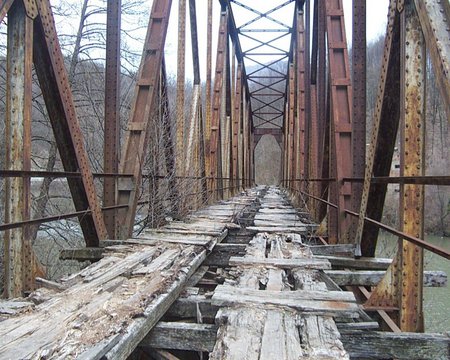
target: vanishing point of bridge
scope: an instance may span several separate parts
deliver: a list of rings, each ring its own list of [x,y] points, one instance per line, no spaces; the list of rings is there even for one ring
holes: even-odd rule
[[[3,236],[4,298],[0,303],[0,359],[108,358],[193,359],[324,359],[369,358],[448,359],[450,340],[446,335],[424,333],[423,286],[446,286],[445,273],[424,271],[423,250],[450,259],[450,252],[424,240],[425,186],[450,184],[450,177],[425,175],[426,62],[429,58],[448,119],[450,115],[450,5],[448,0],[390,0],[375,112],[371,118],[370,143],[366,146],[366,21],[366,0],[353,0],[352,52],[349,57],[342,0],[266,1],[259,5],[252,1],[217,0],[221,11],[214,15],[212,1],[179,0],[176,109],[171,115],[165,46],[172,0],[154,0],[128,120],[123,137],[119,128],[121,0],[107,0],[103,173],[94,173],[85,145],[71,85],[49,0],[1,0],[0,20],[7,19],[5,146],[5,168],[0,171],[5,183]],[[30,234],[35,225],[77,218],[86,247],[63,250],[61,258],[93,262],[89,266],[58,281],[48,280],[34,251]],[[33,78],[36,73],[64,171],[34,171],[31,157]],[[30,213],[32,178],[66,178],[74,212],[36,218]],[[273,135],[282,150],[280,187],[255,185],[255,148],[264,135]],[[170,206],[177,219],[136,233],[136,221],[147,215],[155,185],[168,190],[162,206]],[[398,229],[381,223],[388,184],[400,184]],[[397,252],[391,260],[374,257],[380,228],[399,237]],[[192,92],[186,93],[186,14],[188,9],[193,68]],[[160,130],[162,134],[164,166],[156,165],[149,174],[147,159],[155,160],[149,145]],[[198,6],[207,6],[206,40],[197,24]],[[389,177],[398,136],[400,157],[399,176]],[[201,79],[199,48],[206,46],[206,79]],[[213,69],[212,26],[213,15],[219,24]],[[150,178],[153,188],[142,185]]]

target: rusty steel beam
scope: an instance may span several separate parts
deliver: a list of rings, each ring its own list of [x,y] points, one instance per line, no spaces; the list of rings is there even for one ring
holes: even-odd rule
[[[150,115],[157,103],[158,86],[169,17],[172,0],[155,0],[153,3],[140,67],[136,87],[134,101],[129,119],[118,172],[135,175],[131,182],[129,179],[120,179],[118,189],[118,204],[130,204],[126,210],[120,210],[118,214],[119,221],[118,238],[127,238],[131,236],[133,228],[142,174],[142,166],[145,158],[144,154],[148,146]]]
[[[107,234],[96,192],[93,178],[79,123],[76,114],[72,95],[69,84],[63,56],[56,32],[54,20],[49,0],[40,0],[36,2],[39,16],[34,20],[33,58],[36,72],[53,129],[61,158],[65,171],[72,172],[79,171],[82,175],[81,179],[67,179],[76,210],[81,211],[89,209],[93,212],[85,216],[80,216],[79,220],[87,247],[98,247],[99,241],[106,238]]]
[[[242,92],[243,88],[242,83],[242,63],[238,63],[237,72],[236,82],[235,87],[234,110],[233,118],[232,141],[232,174],[231,176],[234,180],[236,189],[240,189],[239,176],[240,176],[239,169],[239,136],[241,124],[241,117]]]
[[[389,176],[398,129],[400,113],[400,22],[396,0],[390,0],[389,16],[385,41],[381,72],[374,118],[371,133],[371,139],[366,162],[365,177],[360,209],[360,215],[356,235],[356,243],[355,256],[374,256],[379,228],[373,225],[364,222],[364,215],[377,221],[381,220],[387,188],[387,184],[371,184],[371,177]]]
[[[445,0],[434,1],[414,0],[415,5],[418,13],[422,29],[432,62],[436,80],[444,103],[444,107],[446,111],[447,117],[450,121],[450,25],[450,2]]]
[[[32,89],[32,63],[33,21],[27,14],[25,7],[22,2],[17,1],[10,8],[8,14],[7,45],[7,87],[5,132],[6,136],[6,167],[11,170],[22,170],[29,171],[31,167],[31,131]],[[5,260],[4,297],[23,297],[23,291],[28,291],[34,289],[33,266],[34,255],[31,245],[28,225],[5,232],[4,238],[5,250],[4,248]],[[5,179],[5,222],[19,222],[29,220],[31,203],[30,178],[26,176],[21,178]]]
[[[426,114],[425,110],[426,92],[426,55],[425,42],[413,0],[406,0],[401,17],[401,41],[402,45],[401,82],[401,139],[400,176],[423,176],[425,172],[425,132]],[[399,262],[401,278],[399,285],[400,308],[399,325],[402,331],[415,332],[424,332],[423,305],[423,249],[407,241],[400,241],[399,252]],[[400,217],[399,221],[401,230],[418,238],[424,238],[424,185],[410,185],[400,185]]]
[[[329,123],[327,117],[327,106],[329,94],[327,85],[326,62],[326,15],[325,0],[316,0],[318,8],[317,21],[318,36],[317,45],[318,56],[317,71],[317,94],[318,140],[319,144],[318,161],[318,172],[319,176],[324,178],[329,176]],[[327,209],[322,202],[317,203],[317,222],[321,222],[325,218]],[[323,199],[328,198],[328,184],[322,182],[318,189],[318,196]]]
[[[330,174],[338,180],[330,186],[330,201],[338,204],[338,210],[331,209],[328,213],[328,237],[330,243],[350,242],[346,235],[350,225],[350,219],[346,217],[344,209],[351,207],[351,184],[344,184],[341,178],[352,175],[352,121],[351,117],[352,101],[352,90],[350,76],[349,60],[347,47],[342,0],[335,1],[326,0],[327,30],[329,70],[331,94],[329,101],[330,105],[331,127],[330,143],[331,145]]]
[[[121,24],[121,0],[107,0],[107,7],[106,53],[105,80],[105,109],[104,132],[104,172],[111,173],[118,173],[119,163],[120,112],[120,44],[121,38],[120,34]],[[116,204],[116,178],[105,178],[103,185],[103,206],[112,206]],[[104,212],[104,219],[109,238],[113,239],[116,238],[116,211]]]
[[[292,180],[296,177],[294,172],[295,168],[296,155],[294,151],[295,129],[295,99],[296,95],[295,82],[295,68],[293,63],[289,63],[289,74],[288,97],[288,159],[288,164],[287,162],[288,169],[288,173],[289,187],[293,186]]]
[[[216,65],[214,85],[211,123],[210,146],[210,172],[208,175],[212,178],[210,182],[210,190],[214,197],[218,195],[214,192],[219,189],[216,178],[221,177],[221,142],[220,125],[222,102],[222,95],[224,84],[225,61],[226,61],[225,57],[227,53],[228,27],[228,13],[226,8],[221,11],[219,30],[218,43],[216,61]]]
[[[305,128],[306,124],[305,93],[305,89],[307,86],[305,72],[305,63],[307,59],[305,52],[305,38],[304,15],[302,9],[298,8],[296,12],[296,39],[297,79],[297,119],[298,139],[295,151],[297,155],[296,164],[296,172],[294,175],[294,179],[300,178],[305,179],[305,163],[304,156],[305,158],[306,139]],[[304,190],[304,183],[300,183],[299,189]]]
[[[212,113],[212,99],[211,95],[212,85],[211,87],[212,81],[212,0],[208,0],[207,7],[207,26],[206,30],[207,34],[206,63],[206,86],[205,93],[206,91],[205,110],[204,145],[205,168],[205,172],[208,177],[211,173],[210,166],[211,159],[210,152],[211,121]],[[211,189],[211,183],[206,185]]]
[[[311,44],[311,6],[311,1],[306,1],[304,5],[305,10],[304,13],[305,18],[304,47],[304,54],[305,58],[304,63],[305,66],[304,71],[305,90],[304,95],[304,107],[305,117],[304,130],[305,138],[303,147],[304,151],[304,155],[303,159],[304,163],[304,178],[310,178],[309,169],[309,158],[310,144],[311,136],[310,138],[311,116],[311,80],[310,76],[311,60],[310,56]]]
[[[353,96],[352,119],[352,125],[353,177],[363,177],[365,169],[366,143],[366,48],[367,44],[366,33],[366,0],[353,0],[353,5],[352,50],[352,76]],[[356,211],[360,208],[363,187],[362,184],[352,184],[352,209]],[[349,238],[354,240],[356,233],[356,224],[354,218],[350,229]]]
[[[178,25],[177,60],[177,74],[176,97],[176,151],[176,172],[177,176],[184,176],[185,156],[184,149],[185,135],[184,131],[185,123],[185,63],[186,49],[185,45],[186,35],[186,0],[179,0],[178,5]]]

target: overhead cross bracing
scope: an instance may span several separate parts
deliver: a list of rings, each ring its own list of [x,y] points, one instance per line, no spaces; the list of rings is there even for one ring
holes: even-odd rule
[[[218,244],[196,274],[202,286],[239,304],[240,287],[233,283],[245,279],[246,270],[232,278],[219,269],[241,266],[247,270],[249,254],[255,251],[253,235],[263,232],[267,251],[253,265],[264,272],[247,295],[256,303],[271,296],[266,284],[280,287],[280,269],[282,282],[278,304],[269,299],[265,305],[288,306],[288,313],[302,318],[307,309],[291,302],[299,287],[292,278],[292,267],[311,260],[301,259],[288,236],[279,241],[272,233],[294,233],[323,244],[311,249],[324,252],[333,269],[321,269],[334,283],[325,281],[328,291],[351,290],[360,307],[370,314],[357,329],[378,326],[407,335],[357,334],[375,348],[377,342],[416,341],[410,332],[424,332],[424,285],[445,285],[445,274],[428,274],[424,269],[424,251],[449,259],[449,249],[429,242],[425,235],[429,185],[450,186],[450,177],[430,170],[427,164],[432,156],[426,148],[430,85],[441,97],[432,104],[438,118],[449,119],[450,6],[448,1],[390,0],[378,88],[373,116],[366,111],[366,1],[353,1],[353,13],[344,13],[343,0],[290,1],[206,1],[206,24],[200,24],[198,0],[153,0],[140,66],[135,79],[127,80],[135,93],[126,104],[127,114],[121,114],[118,97],[121,93],[120,0],[108,1],[105,70],[97,62],[90,65],[105,72],[105,88],[95,90],[103,96],[90,102],[97,116],[87,129],[104,116],[106,122],[89,133],[82,127],[74,71],[67,71],[49,0],[0,0],[0,19],[8,18],[8,37],[5,61],[5,168],[0,170],[4,181],[4,220],[0,228],[4,235],[4,287],[6,297],[25,296],[43,284],[67,295],[60,283],[42,278],[47,274],[35,252],[34,239],[43,223],[66,239],[70,237],[57,226],[68,219],[87,248],[63,249],[61,257],[96,262],[109,253],[99,245],[126,242],[153,227],[166,226],[148,241],[186,242],[185,231],[195,234],[188,239],[205,246],[203,235],[211,236],[217,221],[225,227],[241,227],[232,244]],[[246,189],[251,194],[268,190],[250,190],[255,184],[255,147],[264,135],[273,135],[283,151],[281,165],[271,158],[268,166],[276,171],[281,167],[283,192],[272,188],[259,214],[250,206],[254,218],[246,217],[238,224],[228,224],[229,209],[196,210],[208,204],[229,205],[241,200],[232,197]],[[173,97],[167,70],[168,56],[166,40],[171,12],[178,5],[177,87]],[[47,148],[36,154],[31,147],[36,122],[32,104],[39,99],[39,108],[47,111],[50,126],[43,139],[53,141],[54,156]],[[140,314],[128,324],[144,324],[128,351],[139,348],[177,349],[173,343],[162,343],[161,338],[138,344],[156,320],[140,320]],[[380,228],[399,238],[393,259],[377,259],[375,254]],[[184,285],[191,273],[183,266],[177,269],[173,262],[156,292],[168,290],[180,282],[169,283],[175,273]],[[188,335],[220,329],[225,344],[241,329],[182,325]],[[192,93],[186,85],[186,34],[188,27],[192,45],[193,78]],[[147,269],[157,265],[161,255],[170,257],[172,246],[163,246],[139,265]],[[399,204],[392,223],[386,224],[381,215],[387,198]],[[125,271],[116,282],[133,286],[150,276]],[[110,295],[79,282],[78,276],[73,285],[91,291],[88,295],[94,303]],[[441,354],[449,339],[424,336],[420,338]],[[140,259],[141,247],[119,248],[114,262],[123,256]],[[64,197],[62,212],[54,212],[39,199]],[[201,48],[206,48],[207,68],[205,80],[199,76]],[[107,285],[133,300],[140,299],[140,284],[129,292]],[[420,353],[385,353],[382,349],[375,353],[380,357],[424,356]],[[214,349],[212,345],[186,342],[182,350]],[[353,17],[351,53],[347,41],[346,18]],[[104,146],[93,160],[89,138]],[[439,199],[443,225],[447,222],[445,197]],[[398,176],[391,177],[395,154],[399,154]],[[348,353],[365,354],[350,340]],[[371,119],[372,129],[366,146],[366,117]],[[202,321],[190,311],[195,307],[189,298],[189,320]],[[297,209],[293,209],[288,200],[269,200],[274,196],[288,196]],[[167,318],[160,331],[177,328]],[[53,195],[46,186],[54,180],[59,189]],[[320,292],[312,301],[314,306],[328,296]],[[20,305],[12,303],[3,308],[14,314]],[[107,352],[117,345],[113,340],[101,348]],[[261,321],[259,328],[274,332],[267,322]],[[388,184],[398,184],[398,192],[389,192]],[[202,258],[209,252],[196,248],[194,252]],[[199,31],[206,26],[206,46]],[[289,324],[286,338],[297,333]],[[285,324],[289,317],[271,314]],[[220,26],[213,34],[213,17]],[[217,35],[217,48],[212,48],[213,35]],[[99,103],[105,107],[104,114],[94,106]],[[290,249],[280,253],[278,246]]]

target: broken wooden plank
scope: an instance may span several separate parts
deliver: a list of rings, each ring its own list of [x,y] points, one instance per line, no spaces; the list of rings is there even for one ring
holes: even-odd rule
[[[211,352],[216,342],[217,326],[209,324],[181,323],[174,322],[170,323],[164,322],[159,322],[152,331],[147,334],[141,342],[140,346],[174,350],[186,350],[186,348],[194,348],[196,351]]]
[[[389,358],[419,360],[435,360],[439,359],[446,360],[450,358],[450,339],[449,335],[433,334],[407,333],[376,332],[364,331],[351,331],[347,332],[343,331],[341,334],[342,342],[352,358],[377,359],[385,359]]]
[[[249,226],[246,228],[248,231],[252,231],[256,233],[292,233],[307,234],[308,232],[308,226],[304,225],[302,226],[291,227],[281,226]]]
[[[229,265],[238,266],[247,266],[251,267],[255,266],[259,266],[276,267],[286,269],[304,268],[309,269],[331,269],[331,264],[325,259],[307,258],[285,259],[271,259],[265,258],[243,257],[230,257]]]
[[[342,286],[376,286],[385,275],[385,271],[369,270],[324,270],[325,274],[329,276],[337,285]],[[441,271],[424,271],[424,286],[429,287],[443,287],[447,286],[447,276],[445,272]]]
[[[341,340],[344,344],[345,348],[352,358],[377,359],[384,359],[391,358],[416,360],[423,359],[430,360],[441,359],[445,360],[449,358],[450,336],[438,334],[402,333],[379,332],[365,331],[357,331],[353,330],[349,331],[341,330]],[[213,325],[201,324],[183,323],[183,333],[186,334],[185,339],[194,339],[194,341],[183,341],[181,350],[194,351],[200,351],[199,347],[203,348],[210,346],[215,342],[216,336],[217,326]],[[180,348],[177,331],[179,324],[171,322],[161,325],[163,329],[159,335],[161,322],[154,327],[150,335],[144,339],[140,346],[150,346],[156,348],[162,348],[171,349]],[[213,351],[212,346],[206,351]]]
[[[59,256],[61,260],[74,260],[83,262],[84,261],[97,261],[103,257],[104,249],[102,248],[97,248],[88,247],[84,248],[62,249]]]
[[[229,306],[254,304],[275,305],[289,307],[305,312],[317,314],[328,314],[333,315],[340,314],[351,317],[358,317],[358,313],[359,307],[356,305],[354,295],[349,292],[308,291],[265,291],[233,287],[225,285],[218,285],[212,298],[212,304],[219,306]]]
[[[392,259],[382,258],[362,258],[356,259],[348,257],[344,257],[323,255],[317,255],[316,258],[321,259],[326,259],[330,262],[333,267],[339,267],[359,269],[380,270],[386,270],[392,261]]]

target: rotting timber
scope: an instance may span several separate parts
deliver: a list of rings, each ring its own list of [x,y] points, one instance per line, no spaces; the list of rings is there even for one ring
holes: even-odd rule
[[[449,176],[434,177],[425,170],[426,48],[447,115],[450,119],[450,5],[449,1],[390,0],[380,79],[367,156],[365,136],[366,112],[366,67],[365,0],[353,0],[352,68],[347,43],[343,0],[273,0],[258,4],[249,0],[216,0],[221,10],[214,14],[213,0],[207,0],[207,59],[205,115],[202,110],[197,12],[199,1],[189,0],[194,86],[191,114],[184,117],[186,56],[186,0],[179,0],[178,64],[176,134],[172,135],[164,53],[172,0],[154,0],[123,145],[119,152],[120,36],[121,0],[107,1],[104,173],[94,174],[86,151],[49,0],[1,0],[0,20],[8,16],[6,103],[6,169],[0,170],[5,180],[5,223],[0,225],[5,245],[5,300],[0,301],[0,358],[144,358],[159,359],[196,358],[229,359],[366,358],[449,359],[449,336],[423,333],[423,286],[446,286],[446,273],[423,271],[423,250],[450,259],[450,252],[424,240],[425,186],[450,184]],[[152,112],[163,129],[167,172],[177,174],[170,182],[169,203],[192,210],[187,218],[132,236],[142,195],[143,167],[152,135]],[[30,244],[29,226],[69,218],[77,218],[87,247],[63,250],[60,257],[94,262],[82,271],[55,282],[47,280]],[[32,101],[32,76],[33,64],[40,85],[64,171],[34,172],[31,167]],[[30,177],[66,177],[75,212],[31,220]],[[255,149],[264,135],[273,135],[281,149],[281,187],[255,187]],[[381,223],[388,185],[400,183],[399,229]],[[374,257],[380,228],[399,237],[398,250],[392,260]],[[397,136],[400,150],[400,177],[389,178]],[[219,22],[214,70],[212,66],[212,33],[213,14]],[[100,202],[94,176],[103,178],[103,198]],[[188,178],[196,181],[191,194],[182,181]]]

